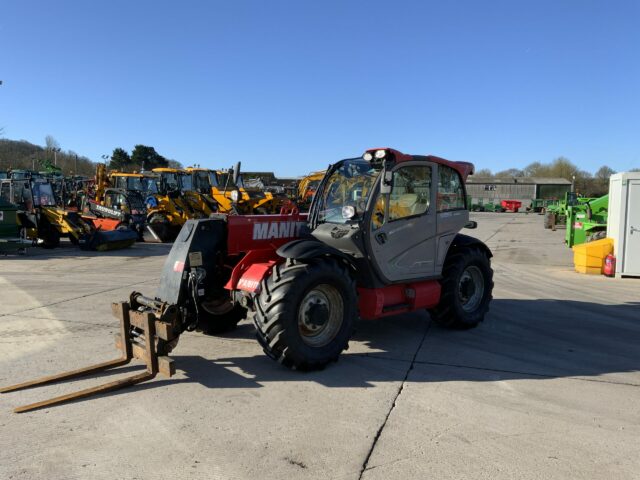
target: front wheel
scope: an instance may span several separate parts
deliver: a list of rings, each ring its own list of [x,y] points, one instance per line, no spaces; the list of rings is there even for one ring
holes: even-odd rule
[[[475,327],[482,321],[489,308],[489,304],[492,298],[493,282],[493,273],[487,253],[478,247],[464,247],[450,253],[445,263],[441,285],[442,291],[439,305],[429,311],[433,320],[440,325],[448,328],[459,329],[467,329]]]
[[[199,310],[198,325],[198,329],[208,335],[216,335],[234,330],[239,322],[247,317],[247,310],[238,304],[234,304],[228,299],[222,299],[220,300],[206,300],[200,303]]]
[[[254,298],[256,312],[254,319],[257,330],[257,338],[267,355],[287,367],[300,370],[315,370],[324,368],[329,362],[336,361],[343,350],[347,349],[354,327],[354,320],[357,314],[357,300],[355,284],[346,266],[334,259],[315,259],[308,263],[289,260],[284,264],[275,266],[271,275],[261,283],[261,291]]]

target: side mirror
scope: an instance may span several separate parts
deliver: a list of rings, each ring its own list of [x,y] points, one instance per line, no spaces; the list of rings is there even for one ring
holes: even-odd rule
[[[383,194],[387,194],[391,193],[393,181],[393,173],[394,172],[385,170],[384,172],[383,170],[383,176],[382,181],[380,187],[380,193]]]
[[[240,173],[241,162],[237,162],[233,170],[233,184],[236,185],[237,185],[238,180]]]

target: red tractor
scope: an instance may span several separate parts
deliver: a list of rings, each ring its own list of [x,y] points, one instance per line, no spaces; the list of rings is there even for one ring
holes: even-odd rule
[[[339,161],[328,169],[317,190],[308,216],[295,211],[277,215],[217,215],[213,218],[186,221],[164,265],[159,289],[153,299],[134,292],[129,300],[113,306],[122,323],[120,341],[124,364],[134,356],[147,362],[148,377],[132,377],[129,385],[152,377],[159,371],[169,376],[174,372],[168,356],[183,331],[196,329],[217,334],[233,327],[251,311],[258,339],[266,354],[289,368],[308,370],[319,369],[336,360],[349,343],[357,318],[374,319],[426,308],[436,323],[449,328],[472,328],[484,319],[492,297],[493,273],[490,263],[491,251],[480,240],[458,233],[463,227],[475,228],[466,208],[465,179],[474,170],[471,163],[454,162],[433,156],[408,155],[389,148],[367,150],[363,156]],[[49,381],[97,370],[90,368],[43,379]],[[78,397],[66,397],[35,404],[39,407]],[[82,396],[104,390],[104,387],[78,393]],[[35,381],[20,386],[31,386],[43,383]]]

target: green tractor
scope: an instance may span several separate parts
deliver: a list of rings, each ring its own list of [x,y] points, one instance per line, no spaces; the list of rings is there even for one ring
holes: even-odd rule
[[[607,195],[594,199],[589,199],[586,202],[567,207],[567,216],[565,241],[568,247],[572,247],[584,243],[605,238],[606,234],[609,196]]]

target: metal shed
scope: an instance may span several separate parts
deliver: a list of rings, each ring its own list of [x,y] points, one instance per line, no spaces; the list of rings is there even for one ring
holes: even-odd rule
[[[489,177],[478,177],[470,176],[467,181],[467,194],[472,198],[472,202],[477,203],[498,202],[508,199],[521,201],[523,208],[529,207],[533,199],[558,199],[563,197],[565,193],[571,190],[571,182],[563,178],[517,177],[503,177],[499,178]]]

